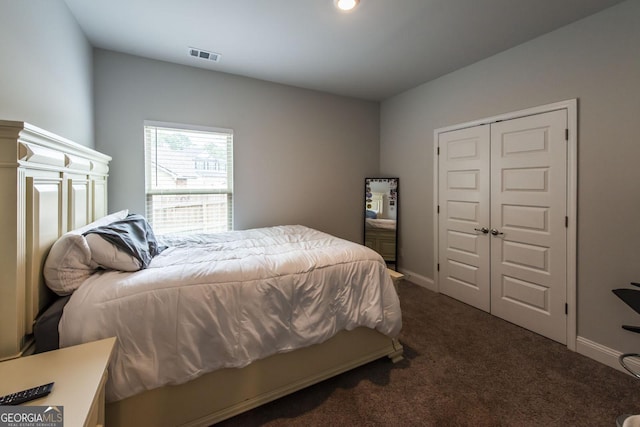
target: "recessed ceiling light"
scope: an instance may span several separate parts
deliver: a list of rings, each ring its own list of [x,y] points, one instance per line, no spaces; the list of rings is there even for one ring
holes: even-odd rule
[[[354,9],[359,3],[359,0],[334,0],[334,5],[339,9],[343,11],[350,11]]]

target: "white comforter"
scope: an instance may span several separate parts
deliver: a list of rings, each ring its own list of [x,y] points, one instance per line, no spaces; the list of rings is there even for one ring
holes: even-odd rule
[[[164,239],[170,247],[155,258],[147,269],[132,273],[109,271],[94,274],[77,289],[65,308],[59,327],[61,347],[113,336],[118,336],[118,345],[110,366],[107,399],[112,402],[162,385],[183,383],[210,371],[226,367],[242,367],[260,358],[325,341],[339,331],[365,325],[391,337],[397,336],[401,327],[401,314],[398,299],[382,258],[369,248],[302,226],[277,227],[195,236],[188,240]]]
[[[372,228],[390,230],[396,230],[396,220],[392,219],[384,219],[376,218],[378,219],[371,218],[367,218],[365,223],[367,228]]]

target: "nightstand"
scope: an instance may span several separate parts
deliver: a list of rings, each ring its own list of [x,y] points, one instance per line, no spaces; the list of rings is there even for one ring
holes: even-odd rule
[[[102,340],[6,361],[0,363],[0,396],[54,381],[54,388],[48,396],[25,403],[24,405],[64,406],[64,426],[104,426],[105,388],[107,377],[107,369],[116,340],[116,337]]]
[[[391,269],[387,268],[387,270],[393,282],[394,286],[396,289],[397,292],[398,290],[398,286],[400,281],[404,279],[405,276],[401,273]]]

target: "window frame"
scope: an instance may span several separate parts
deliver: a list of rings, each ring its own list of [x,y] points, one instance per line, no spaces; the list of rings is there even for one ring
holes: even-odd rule
[[[153,205],[151,200],[153,196],[174,195],[210,195],[227,194],[227,204],[229,212],[227,216],[227,229],[230,231],[234,229],[234,207],[233,203],[234,195],[234,157],[233,155],[234,135],[233,129],[180,123],[151,120],[143,120],[143,149],[145,184],[145,213],[149,221],[153,226],[153,216],[149,211],[149,207]],[[157,128],[161,128],[180,131],[181,130],[187,131],[204,132],[227,134],[230,139],[227,148],[227,180],[228,184],[226,189],[213,188],[211,189],[156,189],[152,188],[151,177],[154,171],[150,164],[148,157],[149,150],[147,146],[147,140],[146,133],[148,127]],[[198,169],[194,165],[194,170]]]

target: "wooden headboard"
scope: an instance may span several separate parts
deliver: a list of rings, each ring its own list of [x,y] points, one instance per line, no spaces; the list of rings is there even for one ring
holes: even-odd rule
[[[107,180],[110,157],[23,122],[0,120],[0,200],[4,205],[0,212],[0,271],[2,275],[0,286],[0,360],[19,356],[27,351],[32,343],[33,323],[39,312],[49,304],[54,296],[44,283],[42,269],[46,256],[52,244],[64,233],[93,221],[107,214]]]

